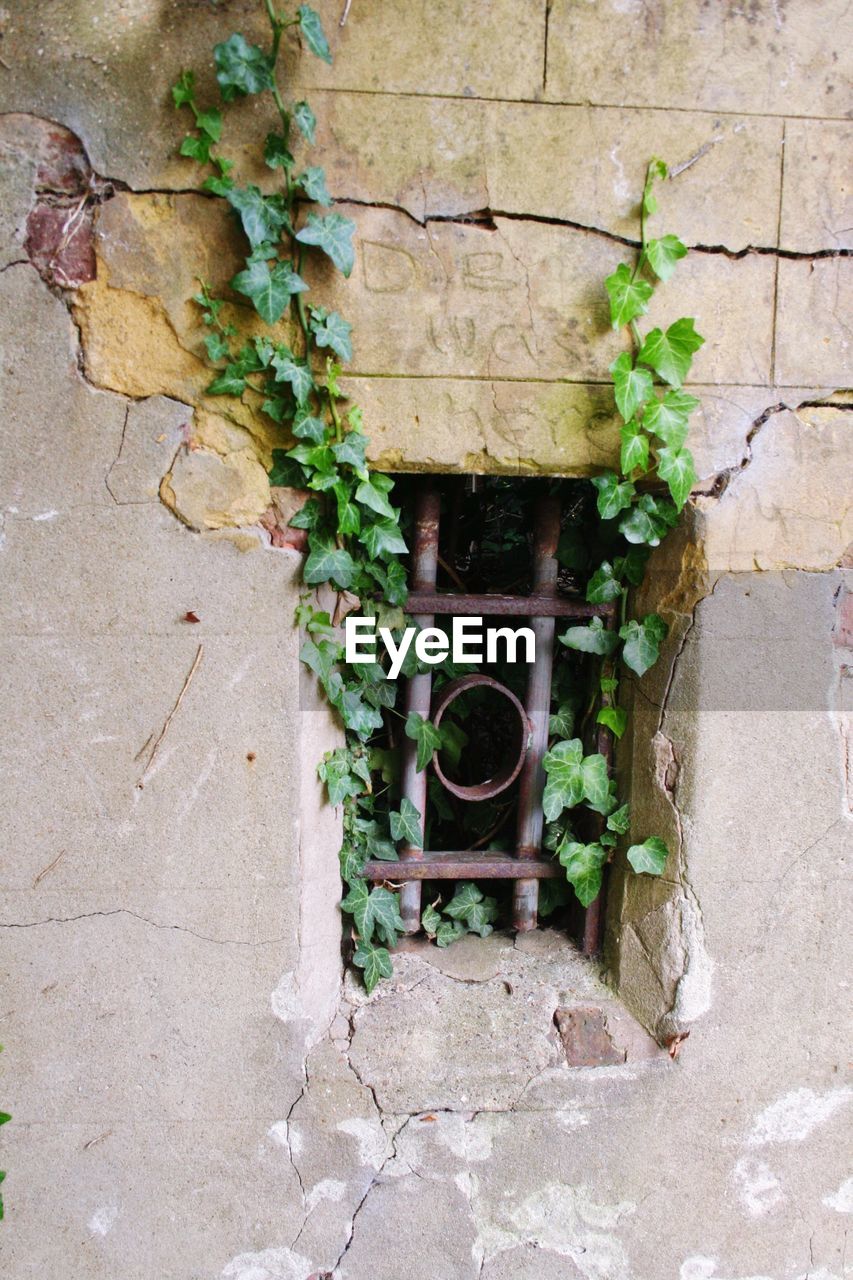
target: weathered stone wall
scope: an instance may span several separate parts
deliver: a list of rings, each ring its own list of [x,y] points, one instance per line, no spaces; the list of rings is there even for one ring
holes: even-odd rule
[[[329,187],[360,227],[354,277],[321,285],[356,327],[350,389],[363,407],[375,461],[389,468],[587,475],[612,462],[617,440],[606,375],[619,343],[608,328],[600,282],[636,236],[636,199],[650,154],[671,162],[663,219],[693,250],[654,303],[653,318],[691,313],[708,340],[695,360],[697,493],[643,593],[672,625],[665,660],[633,690],[634,730],[621,755],[638,834],[660,831],[675,852],[664,879],[613,877],[608,926],[608,983],[552,933],[400,954],[393,983],[369,999],[340,970],[335,814],[322,805],[313,765],[338,731],[299,673],[292,619],[300,561],[286,531],[288,494],[267,484],[274,433],[238,401],[207,397],[195,277],[226,283],[240,247],[222,202],[195,194],[167,91],[182,65],[209,66],[210,47],[235,29],[263,38],[263,7],[254,0],[59,0],[47,6],[7,0],[0,7],[0,309],[5,667],[2,1064],[2,1167],[8,1169],[3,1275],[122,1280],[308,1280],[434,1280],[842,1280],[852,1195],[842,1134],[853,1092],[843,1079],[850,787],[849,403],[850,353],[849,17],[841,0],[758,0],[742,6],[656,0],[382,3],[320,4],[336,57],[332,69],[288,51],[288,65],[316,108]],[[256,156],[266,108],[251,100],[230,112],[226,145],[242,177],[269,182]],[[679,1054],[662,1052],[629,1014]]]

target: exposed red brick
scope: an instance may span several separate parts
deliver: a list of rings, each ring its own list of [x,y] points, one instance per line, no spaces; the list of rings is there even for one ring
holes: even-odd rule
[[[837,647],[853,649],[853,593],[846,587],[842,587],[836,602],[836,612],[833,633],[833,642]]]
[[[555,1021],[565,1049],[567,1062],[570,1067],[590,1067],[623,1064],[626,1060],[626,1051],[616,1046],[607,1028],[607,1023],[604,1009],[591,1005],[558,1009],[555,1014]]]

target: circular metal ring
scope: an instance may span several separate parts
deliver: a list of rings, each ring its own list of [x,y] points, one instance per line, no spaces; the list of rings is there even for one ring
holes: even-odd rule
[[[433,705],[432,716],[433,722],[438,728],[445,712],[456,699],[471,689],[481,687],[490,688],[508,700],[516,712],[516,731],[510,756],[494,777],[470,786],[464,786],[448,778],[442,770],[438,750],[433,754],[432,763],[435,773],[444,787],[458,798],[470,801],[481,801],[493,798],[509,787],[519,774],[529,747],[531,732],[530,724],[522,704],[515,694],[508,688],[488,675],[476,673],[450,681],[441,692]]]

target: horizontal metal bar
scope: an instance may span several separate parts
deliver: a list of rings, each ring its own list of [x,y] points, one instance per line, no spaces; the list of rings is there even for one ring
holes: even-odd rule
[[[504,853],[496,853],[425,851],[421,859],[395,862],[371,860],[366,863],[363,874],[368,880],[397,882],[439,879],[529,879],[558,878],[565,875],[562,865],[553,860],[520,859]]]
[[[613,604],[590,604],[581,600],[539,593],[521,596],[489,594],[436,593],[416,591],[409,594],[406,609],[409,614],[460,615],[485,615],[590,618],[597,616],[607,617],[614,612]]]

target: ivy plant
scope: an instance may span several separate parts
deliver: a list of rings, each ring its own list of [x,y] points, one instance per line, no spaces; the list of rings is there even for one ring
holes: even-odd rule
[[[354,266],[354,222],[333,209],[323,167],[296,160],[315,144],[316,116],[307,100],[289,101],[282,86],[280,54],[285,33],[295,36],[312,55],[331,63],[331,53],[318,14],[308,5],[279,14],[270,0],[261,0],[270,26],[265,48],[236,32],[213,49],[220,106],[200,106],[193,72],[183,71],[172,91],[175,106],[191,113],[192,125],[179,152],[207,169],[201,188],[227,204],[242,233],[244,262],[229,287],[258,317],[247,340],[232,317],[240,310],[201,281],[197,296],[207,354],[215,370],[207,394],[249,402],[281,430],[282,446],[274,450],[270,482],[306,491],[306,501],[289,522],[308,537],[302,578],[307,587],[329,586],[338,597],[331,615],[305,594],[295,614],[305,636],[300,655],[345,725],[345,744],[326,754],[318,769],[330,803],[342,809],[341,876],[347,890],[340,906],[351,916],[358,939],[353,956],[369,991],[392,971],[390,951],[404,932],[397,895],[384,884],[371,885],[362,875],[368,859],[388,861],[391,883],[398,842],[422,843],[427,819],[405,798],[392,807],[398,783],[396,755],[386,745],[387,725],[397,716],[397,686],[382,663],[347,664],[338,624],[356,608],[398,636],[407,624],[406,543],[393,495],[394,479],[368,468],[362,414],[340,387],[341,368],[352,359],[352,326],[342,315],[310,300],[314,264],[323,259],[348,278]],[[681,388],[701,340],[689,318],[643,335],[638,326],[658,281],[668,279],[686,249],[675,236],[647,239],[646,220],[655,212],[654,182],[667,173],[661,161],[651,162],[643,196],[641,252],[635,265],[621,264],[606,282],[614,328],[628,328],[634,350],[621,354],[611,368],[616,403],[622,417],[620,470],[594,478],[601,527],[615,532],[614,551],[588,578],[588,600],[619,603],[622,619],[617,633],[596,619],[586,627],[570,627],[560,639],[565,646],[602,659],[600,686],[606,697],[598,720],[620,736],[627,720],[616,699],[619,663],[641,675],[655,661],[667,628],[658,615],[627,619],[627,592],[641,581],[647,553],[675,523],[696,476],[686,442],[688,416],[697,402]],[[550,726],[554,739],[545,761],[547,838],[581,903],[589,904],[600,888],[603,865],[628,827],[627,808],[619,804],[602,756],[584,754],[581,737],[572,736],[576,706],[558,698]],[[235,179],[235,165],[223,149],[226,133],[222,107],[243,98],[269,96],[274,123],[259,153],[269,175],[264,187]],[[472,882],[459,882],[448,901],[438,897],[422,911],[423,931],[443,947],[468,931],[486,937],[498,916],[498,903]],[[466,743],[465,730],[447,717],[441,728],[413,713],[397,727],[416,743],[417,768],[424,770],[437,749],[456,759]],[[627,851],[635,870],[659,875],[667,856],[663,842],[653,837]],[[604,831],[594,844],[575,840],[569,821],[579,805],[599,813]],[[566,885],[542,885],[542,912],[564,901]],[[401,672],[410,677],[418,667],[410,649]],[[655,479],[668,487],[668,497],[646,482]],[[449,662],[441,665],[446,678],[457,674]]]

